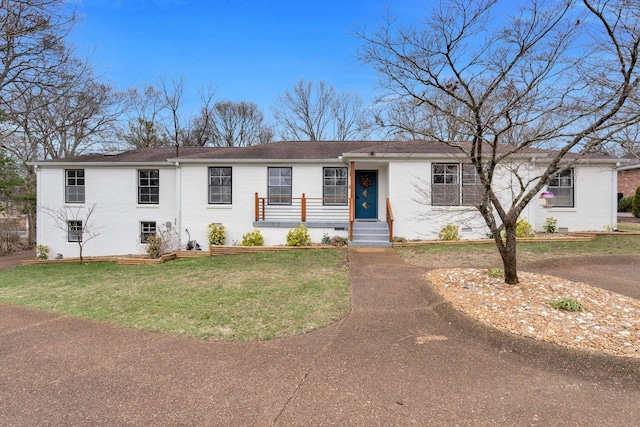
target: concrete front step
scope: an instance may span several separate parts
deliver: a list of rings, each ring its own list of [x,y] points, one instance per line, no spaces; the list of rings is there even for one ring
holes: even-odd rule
[[[392,243],[389,240],[389,230],[387,222],[377,221],[359,221],[353,223],[353,241],[349,242],[349,246],[362,247],[392,247]]]
[[[349,246],[354,247],[372,247],[389,248],[393,247],[393,246],[392,242],[370,241],[364,240],[360,240],[358,241],[354,240],[350,242],[349,241]]]

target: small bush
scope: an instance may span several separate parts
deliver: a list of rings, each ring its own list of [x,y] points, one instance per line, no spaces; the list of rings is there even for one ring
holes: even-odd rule
[[[240,246],[264,246],[264,239],[259,229],[255,229],[247,233],[243,234],[242,239]]]
[[[555,309],[560,309],[573,312],[580,312],[584,311],[583,307],[580,302],[572,298],[560,298],[550,303],[552,307],[557,308]]]
[[[325,246],[331,245],[331,238],[327,233],[323,233],[323,236],[321,242],[322,245],[327,245]]]
[[[149,258],[154,259],[160,258],[162,255],[170,253],[179,248],[179,241],[178,234],[170,228],[161,228],[157,230],[155,235],[148,237],[146,244],[145,250]]]
[[[20,230],[19,222],[15,219],[7,218],[2,218],[0,221],[0,255],[5,254],[9,254],[15,251],[20,245],[20,238],[16,232]],[[2,209],[0,206],[0,212]]]
[[[498,278],[504,278],[505,274],[504,275],[504,270],[499,268],[490,268],[492,269],[488,269],[486,273],[489,277]]]
[[[632,206],[632,215],[636,218],[640,218],[640,188],[639,186],[636,190],[635,196],[633,197]]]
[[[532,225],[524,218],[519,218],[516,224],[516,237],[519,238],[534,237],[535,235]]]
[[[208,225],[207,230],[207,235],[210,246],[217,246],[224,245],[226,238],[226,230],[224,226],[218,225],[213,223]]]
[[[618,212],[629,212],[632,210],[632,206],[634,198],[634,196],[628,196],[626,197],[622,197],[618,202]]]
[[[545,219],[545,224],[543,225],[543,229],[545,233],[556,233],[557,231],[557,219],[556,219],[552,217],[549,217]]]
[[[330,240],[330,244],[333,246],[346,246],[348,243],[348,239],[344,237],[338,236],[332,236]]]
[[[149,258],[154,259],[160,258],[163,254],[162,247],[163,246],[161,237],[157,236],[151,236],[147,238],[147,246],[146,250]]]
[[[397,236],[393,236],[393,242],[399,243],[403,243],[408,241],[407,240],[405,237]]]
[[[43,260],[45,260],[49,259],[50,250],[49,246],[42,244],[40,244],[36,246],[36,258]]]
[[[437,237],[441,240],[448,240],[446,241],[454,240],[458,240],[460,239],[459,228],[457,225],[449,224],[442,228]]]
[[[302,223],[298,228],[290,229],[287,234],[287,246],[307,246],[311,245],[311,238],[309,234],[308,230]]]

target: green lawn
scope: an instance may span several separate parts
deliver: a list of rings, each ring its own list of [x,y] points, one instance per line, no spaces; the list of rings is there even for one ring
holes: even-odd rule
[[[351,307],[345,249],[329,249],[234,255],[178,260],[159,265],[118,266],[113,263],[55,264],[20,267],[0,272],[0,301],[111,323],[127,327],[205,339],[226,340],[263,340],[300,334],[324,327],[348,314]],[[592,241],[518,243],[518,264],[522,267],[531,262],[575,256],[640,254],[640,236],[601,236]],[[441,244],[396,249],[407,262],[429,268],[466,267],[502,267],[495,245]]]
[[[110,323],[127,327],[178,335],[219,340],[261,340],[300,334],[321,328],[345,316],[350,310],[350,296],[346,263],[346,249],[332,249],[221,256],[178,260],[160,265],[118,266],[111,262],[78,264],[54,264],[20,267],[0,272],[0,300],[11,303]]]
[[[518,266],[525,266],[529,263],[566,257],[571,257],[595,255],[619,255],[640,254],[640,236],[622,235],[611,236],[598,236],[595,240],[576,242],[524,242],[518,243],[517,248]],[[495,244],[476,245],[468,244],[440,244],[438,245],[430,245],[398,248],[398,253],[407,261],[414,264],[429,268],[466,267],[502,267],[501,260]]]
[[[640,232],[640,223],[636,223],[625,222],[621,223],[618,223],[618,229],[622,231],[627,231]]]

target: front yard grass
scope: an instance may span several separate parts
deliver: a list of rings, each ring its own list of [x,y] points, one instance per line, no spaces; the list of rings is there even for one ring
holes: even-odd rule
[[[636,235],[604,235],[596,237],[594,240],[573,242],[568,241],[548,242],[519,242],[517,248],[518,266],[523,268],[530,263],[561,258],[588,256],[627,255],[635,255],[640,254],[640,236]],[[502,261],[495,244],[488,244],[478,245],[457,243],[449,245],[445,244],[408,247],[401,247],[396,250],[405,261],[428,268],[481,268],[502,267]]]
[[[159,265],[117,266],[110,262],[77,264],[54,264],[20,267],[0,272],[0,301],[110,323],[126,327],[205,339],[226,340],[264,340],[300,334],[324,327],[346,316],[351,309],[345,249],[263,253],[183,259]]]

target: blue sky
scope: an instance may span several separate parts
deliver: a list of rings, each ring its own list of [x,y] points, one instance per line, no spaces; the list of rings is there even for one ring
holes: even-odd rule
[[[249,101],[257,103],[266,115],[270,116],[270,107],[282,93],[300,79],[315,81],[323,80],[340,90],[358,91],[366,104],[373,99],[377,78],[373,71],[355,60],[358,42],[352,31],[357,27],[375,28],[389,10],[406,22],[424,17],[429,0],[405,0],[400,5],[389,0],[320,0],[314,1],[270,0],[75,0],[74,5],[84,19],[69,37],[81,56],[93,51],[91,60],[104,75],[103,79],[112,83],[119,89],[157,83],[160,75],[167,79],[185,77],[186,83],[187,110],[197,105],[199,89],[210,86],[217,90],[215,100]]]

